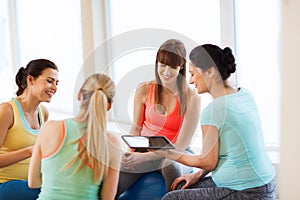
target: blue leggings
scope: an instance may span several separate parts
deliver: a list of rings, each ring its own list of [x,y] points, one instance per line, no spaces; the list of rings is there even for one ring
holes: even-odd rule
[[[0,183],[0,200],[33,200],[37,199],[39,192],[40,194],[40,189],[30,189],[28,186],[28,182],[24,180],[12,180],[14,181],[3,182],[5,183]]]

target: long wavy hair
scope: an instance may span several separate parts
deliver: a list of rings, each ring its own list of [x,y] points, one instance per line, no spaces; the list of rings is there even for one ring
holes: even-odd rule
[[[162,63],[169,66],[174,67],[180,66],[181,67],[177,79],[177,83],[179,91],[180,97],[180,107],[179,114],[182,114],[186,112],[187,106],[188,97],[187,92],[188,90],[186,80],[186,50],[184,44],[180,41],[176,39],[170,39],[163,43],[160,47],[157,53],[155,65],[155,71],[156,83],[157,83],[155,87],[155,102],[156,104],[160,104],[161,99],[162,87],[162,82],[159,76],[158,71],[158,62]]]

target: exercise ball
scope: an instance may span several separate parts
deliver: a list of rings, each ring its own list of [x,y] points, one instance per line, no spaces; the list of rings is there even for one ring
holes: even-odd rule
[[[165,181],[161,173],[157,172],[148,172],[142,176],[132,185],[120,196],[119,200],[159,200],[166,194],[166,190]]]

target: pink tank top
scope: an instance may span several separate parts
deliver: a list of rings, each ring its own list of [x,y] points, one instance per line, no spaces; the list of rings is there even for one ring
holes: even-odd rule
[[[143,136],[166,136],[171,142],[175,143],[183,120],[183,115],[179,114],[180,106],[180,99],[177,100],[176,105],[172,113],[166,115],[162,115],[156,112],[154,95],[155,86],[154,82],[150,84],[150,89],[148,98],[146,103],[145,116],[145,120],[143,124],[143,128],[141,134]]]

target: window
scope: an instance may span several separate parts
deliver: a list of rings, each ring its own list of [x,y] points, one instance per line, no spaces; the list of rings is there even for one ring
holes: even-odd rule
[[[14,80],[13,75],[13,69],[11,68],[12,64],[10,59],[11,55],[11,45],[10,40],[11,42],[9,30],[10,29],[9,22],[9,8],[8,1],[6,1],[0,0],[0,31],[1,35],[0,40],[0,73],[0,102],[9,100],[14,93],[13,80]],[[12,83],[13,84],[8,84],[8,83]]]
[[[62,1],[58,0],[47,1],[43,0],[17,0],[15,1],[10,1],[10,6],[13,8],[9,10],[9,15],[14,16],[14,20],[10,21],[9,27],[15,27],[16,33],[9,41],[14,41],[16,46],[1,42],[1,44],[6,44],[9,48],[17,49],[16,55],[12,56],[12,61],[3,59],[1,62],[5,62],[5,68],[1,69],[1,77],[3,69],[14,69],[13,74],[22,66],[26,67],[26,64],[31,60],[41,58],[46,58],[56,63],[59,69],[59,84],[57,93],[53,97],[51,103],[45,105],[50,109],[50,118],[56,119],[71,115],[73,114],[73,105],[69,102],[73,102],[73,96],[75,80],[83,61],[82,56],[81,18],[80,9],[80,0],[66,0]],[[12,97],[12,91],[16,90],[16,85],[12,83],[15,78],[11,76],[6,78],[5,84],[1,81],[1,94],[3,85],[14,85],[15,88],[6,88],[10,91],[4,95]],[[1,17],[1,28],[6,28],[6,19]],[[0,48],[1,52],[0,56],[5,58],[9,57],[4,50]],[[16,63],[16,66],[12,66],[11,62]],[[4,40],[7,35],[0,38]]]
[[[123,40],[122,46],[131,45],[127,43],[135,43],[132,48],[120,55],[114,55],[115,50],[112,46],[111,54],[115,58],[111,64],[111,75],[115,81],[118,89],[114,102],[114,116],[115,120],[131,124],[133,111],[133,100],[135,89],[139,83],[155,79],[154,74],[154,65],[156,57],[156,53],[160,45],[168,39],[175,38],[181,40],[186,46],[188,54],[195,46],[204,43],[212,43],[220,45],[221,41],[220,22],[220,5],[219,0],[213,0],[209,1],[201,0],[190,0],[186,1],[176,0],[166,0],[162,1],[158,0],[147,1],[131,0],[126,1],[118,0],[111,0],[108,5],[109,11],[109,34],[110,38],[121,37],[130,34],[130,40]],[[210,101],[209,97],[203,94],[202,103],[202,108]],[[194,139],[195,143],[199,144],[200,134],[197,134],[197,138]],[[202,133],[199,129],[196,133]]]
[[[190,0],[185,2],[178,0],[166,0],[162,1],[158,0],[148,1],[131,0],[127,1],[117,0],[109,1],[110,38],[119,37],[123,34],[132,33],[133,36],[129,42],[134,43],[140,40],[145,40],[150,41],[144,46],[136,46],[113,60],[112,67],[112,76],[116,82],[121,88],[125,82],[131,80],[134,84],[131,88],[129,100],[125,101],[123,97],[119,103],[117,97],[114,105],[115,106],[116,118],[121,121],[130,122],[132,118],[133,107],[132,102],[134,92],[133,90],[137,84],[145,81],[154,79],[154,65],[157,51],[160,45],[169,38],[176,38],[182,40],[185,44],[188,52],[198,44],[207,43],[212,43],[220,45],[221,36],[220,35],[220,9],[219,0],[206,1],[204,0]],[[129,41],[124,41],[124,46]],[[115,52],[112,47],[112,54]]]
[[[255,0],[253,1],[235,1],[236,10],[236,23],[237,69],[237,79],[238,85],[249,89],[252,93],[259,109],[262,121],[264,134],[266,143],[273,145],[279,145],[280,141],[280,84],[279,51],[280,14],[280,0],[269,0],[263,1]]]
[[[153,28],[174,31],[188,37],[198,44],[209,43],[213,43],[224,47],[230,45],[234,52],[236,57],[238,69],[236,75],[233,80],[235,84],[249,89],[253,94],[258,106],[261,115],[266,143],[277,146],[280,142],[279,135],[280,126],[279,121],[280,116],[279,109],[279,91],[280,83],[279,74],[278,45],[278,39],[280,20],[279,15],[280,7],[279,0],[275,1],[270,0],[262,2],[257,0],[249,2],[232,1],[222,2],[218,0],[214,1],[196,1],[191,0],[186,2],[170,0],[162,1],[156,0],[147,2],[135,0],[125,1],[113,0],[109,2],[109,29],[110,37],[114,37],[135,30],[146,28]],[[154,74],[148,69],[153,67],[156,52],[158,47],[166,38],[161,35],[161,41],[151,49],[147,48],[134,49],[121,55],[112,62],[112,76],[117,83],[124,85],[124,80],[129,81],[129,79],[138,82],[143,80],[154,79]],[[134,91],[131,91],[129,100],[119,102],[114,105],[118,114],[116,118],[127,122],[131,120],[133,107],[132,102]],[[210,99],[209,95],[202,95],[202,108],[206,106]],[[140,71],[148,71],[144,75],[133,77],[134,72],[138,67]],[[150,34],[143,38],[146,40],[156,40]],[[136,35],[136,40],[143,36]],[[232,39],[232,43],[228,43],[228,39]],[[232,8],[229,6],[232,2]],[[130,7],[138,9],[129,9]]]
[[[232,45],[237,61],[237,73],[235,78],[237,85],[248,88],[253,94],[261,114],[266,143],[279,145],[280,116],[279,109],[280,86],[278,46],[280,25],[280,0],[253,1],[249,2],[230,0],[226,1],[214,0],[163,0],[142,1],[136,0],[112,0],[100,2],[92,1],[94,24],[89,25],[98,31],[94,35],[93,42],[108,38],[110,42],[108,48],[109,69],[112,77],[117,85],[117,93],[122,95],[115,98],[113,117],[119,122],[131,123],[133,110],[133,101],[134,90],[140,82],[154,79],[154,65],[157,48],[166,40],[174,37],[184,41],[188,52],[198,44],[213,43],[221,46]],[[80,10],[84,1],[76,0],[54,0],[50,1],[40,0],[13,0],[0,0],[0,93],[0,102],[14,95],[16,88],[14,81],[14,76],[18,68],[27,64],[30,60],[42,57],[55,61],[59,68],[59,87],[50,104],[45,104],[51,111],[50,118],[56,119],[73,114],[73,107],[70,103],[73,97],[75,82],[83,61],[83,47],[81,23],[82,18]],[[202,95],[202,109],[211,100],[209,95]],[[103,3],[104,7],[97,11],[96,7]],[[99,23],[95,18],[103,20]],[[108,37],[104,36],[108,29]],[[101,33],[103,38],[98,37]]]

